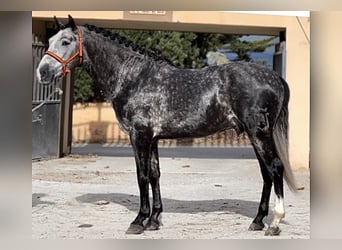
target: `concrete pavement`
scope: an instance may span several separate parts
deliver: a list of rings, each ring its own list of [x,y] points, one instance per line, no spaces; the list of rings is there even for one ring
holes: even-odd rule
[[[161,191],[164,208],[163,217],[163,226],[157,231],[151,231],[145,232],[141,235],[126,235],[125,231],[135,217],[139,207],[139,196],[133,157],[128,156],[124,157],[85,155],[75,154],[64,158],[32,163],[32,238],[102,239],[106,238],[171,239],[185,238],[190,239],[232,239],[267,238],[263,232],[251,232],[247,230],[257,211],[262,187],[262,180],[257,161],[253,159],[199,158],[171,157],[161,157],[160,161],[161,169]],[[285,188],[286,217],[280,225],[282,231],[281,235],[274,238],[310,238],[310,181],[309,170],[296,170],[294,173],[300,190],[295,194]],[[273,193],[270,202],[270,215],[265,219],[265,223],[271,223],[274,200]]]

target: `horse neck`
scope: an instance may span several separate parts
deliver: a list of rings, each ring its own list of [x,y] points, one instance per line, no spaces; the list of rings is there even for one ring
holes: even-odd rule
[[[116,96],[124,84],[125,85],[135,82],[136,79],[143,70],[147,68],[151,68],[150,64],[154,61],[149,60],[143,55],[133,51],[132,49],[119,44],[108,37],[104,37],[101,33],[90,32],[88,29],[84,28],[83,37],[83,44],[85,51],[85,68],[91,77],[93,78],[96,83],[99,83],[102,90],[111,97]]]

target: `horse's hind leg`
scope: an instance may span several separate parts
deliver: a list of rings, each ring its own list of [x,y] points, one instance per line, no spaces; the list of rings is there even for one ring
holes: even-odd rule
[[[156,139],[152,141],[151,154],[151,163],[150,182],[152,190],[153,200],[152,214],[151,215],[148,221],[145,229],[148,230],[158,230],[161,223],[160,218],[159,218],[162,211],[162,203],[161,198],[159,181],[160,175],[159,161],[158,150],[158,142]]]
[[[273,220],[271,224],[265,233],[265,235],[277,235],[280,233],[279,224],[281,220],[285,217],[284,197],[283,186],[283,176],[284,168],[282,163],[280,159],[276,157],[273,161],[274,171],[273,179],[274,183],[274,187],[275,195],[276,195],[275,200],[274,215]]]
[[[269,202],[272,185],[272,181],[268,173],[268,171],[266,165],[265,165],[263,160],[256,149],[255,148],[255,152],[258,159],[263,179],[264,183],[263,184],[262,194],[258,211],[257,215],[248,229],[254,231],[258,230],[262,230],[264,227],[263,219],[268,215],[269,207]]]
[[[137,172],[137,176],[140,194],[140,208],[139,213],[126,232],[128,234],[138,234],[143,233],[146,222],[150,215],[149,190],[150,176],[150,172],[151,146],[152,138],[151,133],[145,132],[140,132],[134,129],[130,135],[135,157]]]
[[[272,222],[268,229],[266,230],[265,235],[277,235],[280,233],[279,224],[281,220],[285,215],[284,205],[283,200],[283,177],[284,167],[277,153],[271,132],[269,130],[263,132],[259,131],[255,136],[251,136],[251,140],[260,164],[261,171],[263,176],[264,182],[263,190],[260,204],[258,212],[250,227],[251,230],[261,230],[263,225],[262,220],[268,213],[268,207],[271,188],[273,181],[276,198],[276,202],[274,210],[274,217]]]

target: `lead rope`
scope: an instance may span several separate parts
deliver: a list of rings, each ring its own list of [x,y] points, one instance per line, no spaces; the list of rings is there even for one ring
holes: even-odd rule
[[[53,90],[53,92],[49,94],[47,98],[43,100],[44,101],[32,109],[32,113],[40,108],[49,101],[50,98],[53,94],[58,93],[60,95],[64,94],[63,93],[62,89],[61,89],[57,87],[56,87],[54,92]]]

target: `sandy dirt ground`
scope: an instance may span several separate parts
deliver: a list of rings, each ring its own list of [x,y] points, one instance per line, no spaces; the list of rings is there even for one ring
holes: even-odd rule
[[[164,210],[162,218],[163,225],[156,231],[146,231],[140,235],[127,235],[125,232],[139,210],[139,198],[134,159],[130,157],[108,157],[72,155],[68,157],[32,163],[32,239],[196,239],[253,239],[258,238],[265,239],[264,232],[252,232],[247,230],[257,211],[262,187],[262,180],[257,161],[252,159],[201,159],[179,158],[161,158],[161,190]],[[280,239],[305,238],[310,238],[310,178],[308,170],[295,170],[295,175],[299,189],[297,193],[291,193],[285,185],[285,202],[286,216],[280,225],[282,231],[280,235],[272,238]],[[270,203],[270,215],[263,221],[268,224],[271,222],[273,214],[274,196],[272,191]]]

